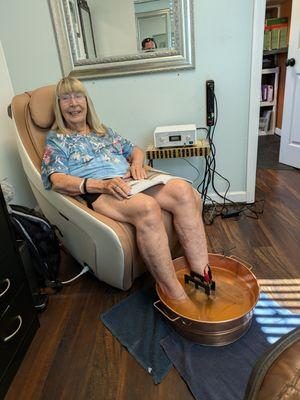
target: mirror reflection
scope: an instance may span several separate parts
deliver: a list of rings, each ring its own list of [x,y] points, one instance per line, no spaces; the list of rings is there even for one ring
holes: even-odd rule
[[[89,78],[111,76],[119,76],[131,74],[177,70],[194,68],[194,49],[193,0],[47,0],[49,1],[62,69],[64,76],[71,75],[78,78]]]
[[[175,49],[175,38],[174,7],[173,0],[68,0],[66,3],[67,11],[66,15],[70,15],[72,29],[68,32],[70,39],[75,45],[73,49],[74,57],[77,61],[84,60],[92,60],[98,58],[140,54],[142,53],[157,52]]]

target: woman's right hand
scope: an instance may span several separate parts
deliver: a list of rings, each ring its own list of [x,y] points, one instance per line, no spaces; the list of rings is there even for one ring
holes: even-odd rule
[[[122,178],[118,177],[116,177],[116,178],[104,180],[103,183],[102,193],[109,194],[120,200],[126,199],[131,193],[131,188]]]

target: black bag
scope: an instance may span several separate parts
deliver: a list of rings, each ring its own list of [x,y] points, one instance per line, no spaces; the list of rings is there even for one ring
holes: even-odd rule
[[[56,232],[57,227],[51,225],[49,221],[37,211],[23,206],[9,204],[11,211],[10,216],[15,232],[20,239],[25,240],[28,246],[39,284],[42,287],[50,287],[55,289],[59,289],[63,286],[57,279],[61,259],[60,250],[60,243],[57,237]]]

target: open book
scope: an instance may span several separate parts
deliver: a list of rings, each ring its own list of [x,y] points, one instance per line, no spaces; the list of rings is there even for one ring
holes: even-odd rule
[[[141,192],[149,188],[159,184],[165,184],[172,179],[183,179],[191,183],[193,183],[187,179],[176,176],[174,176],[164,172],[163,173],[154,171],[150,171],[149,173],[148,171],[148,177],[147,179],[137,180],[132,180],[128,182],[127,182],[131,187],[131,196]]]

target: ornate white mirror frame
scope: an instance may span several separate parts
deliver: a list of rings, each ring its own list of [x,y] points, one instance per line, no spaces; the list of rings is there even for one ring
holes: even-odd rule
[[[70,11],[69,0],[49,0],[49,3],[56,35],[62,69],[64,76],[70,75],[79,78],[90,78],[127,75],[132,74],[194,68],[194,40],[193,17],[193,0],[173,0],[173,15],[174,31],[171,49],[157,49],[152,52],[145,52],[139,51],[133,54],[118,56],[108,56],[91,59],[79,59],[76,44],[76,32],[79,26],[74,26],[72,19],[74,19]]]

